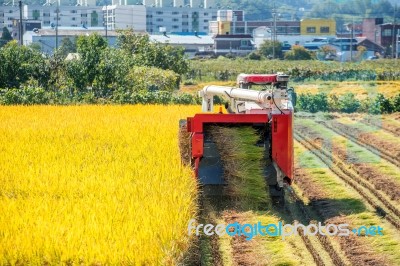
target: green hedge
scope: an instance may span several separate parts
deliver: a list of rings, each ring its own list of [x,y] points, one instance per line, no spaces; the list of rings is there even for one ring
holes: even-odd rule
[[[102,98],[96,97],[94,93],[90,91],[84,92],[61,91],[53,92],[46,91],[41,88],[24,87],[19,89],[4,89],[0,90],[0,104],[5,105],[15,105],[20,104],[24,105],[45,104],[76,104],[80,103],[99,104],[113,103],[122,104],[180,104],[184,105],[195,104],[200,104],[201,100],[195,95],[187,93],[183,93],[163,91],[139,91],[131,92],[128,90],[123,89],[117,90],[108,98]]]
[[[318,112],[343,112],[345,113],[362,112],[374,114],[380,114],[391,113],[400,111],[400,94],[391,99],[379,94],[373,98],[368,98],[364,100],[358,100],[353,93],[347,93],[340,96],[332,95],[328,95],[324,93],[313,94],[307,93],[298,95],[297,103],[295,108],[299,111],[305,111],[313,113]]]
[[[84,92],[64,91],[46,91],[41,88],[27,87],[23,87],[19,89],[0,89],[0,104],[5,105],[15,105],[20,104],[24,105],[43,104],[77,104],[81,103],[98,104],[180,104],[184,105],[197,104],[201,104],[201,99],[194,94],[165,91],[133,91],[121,88],[113,92],[111,96],[107,98],[102,98],[96,97],[94,93],[90,91]],[[374,114],[400,112],[400,93],[396,96],[390,99],[381,94],[373,98],[369,98],[361,101],[356,98],[354,94],[349,93],[339,96],[322,93],[314,94],[307,93],[298,95],[297,100],[296,111],[305,111],[313,113],[318,112],[342,112],[346,113],[359,112],[364,112]],[[220,97],[214,97],[214,104],[223,104],[224,100]]]

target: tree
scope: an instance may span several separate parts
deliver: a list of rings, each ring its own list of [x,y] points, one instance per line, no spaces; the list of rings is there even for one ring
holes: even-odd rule
[[[184,54],[184,49],[180,47],[176,47],[166,44],[151,42],[148,35],[136,34],[131,30],[119,31],[117,43],[119,47],[132,55],[135,65],[142,66],[157,67],[166,70],[171,70],[180,75],[187,73],[189,69],[188,61]]]
[[[292,50],[285,53],[285,59],[290,60],[308,60],[312,59],[312,54],[302,46],[294,45],[296,46],[292,46]]]
[[[260,54],[261,54],[268,58],[273,58],[273,57],[275,51],[275,58],[281,58],[283,54],[282,51],[282,44],[278,41],[265,40],[260,46],[259,49]]]
[[[37,51],[25,46],[19,46],[17,41],[11,41],[0,49],[0,88],[18,88],[30,79],[37,80],[39,86],[46,86],[49,75],[49,69],[45,59],[40,52]]]
[[[2,36],[0,38],[0,47],[4,46],[6,44],[10,41],[13,40],[13,39],[7,27],[3,27]]]
[[[89,36],[79,36],[77,40],[77,52],[79,53],[80,57],[79,61],[81,65],[82,69],[83,77],[81,77],[86,84],[86,86],[92,86],[93,82],[96,77],[98,73],[98,69],[97,67],[101,60],[102,52],[108,45],[104,38],[97,34],[92,34]]]
[[[323,45],[325,46],[320,47],[316,54],[317,59],[322,60],[329,60],[333,59],[336,55],[336,50],[331,47],[327,45]]]
[[[62,42],[61,40],[61,45],[58,51],[57,52],[64,57],[65,57],[70,53],[76,53],[76,43],[74,43],[69,39],[71,38],[63,38]]]
[[[41,52],[41,45],[39,43],[33,42],[31,43],[27,46],[31,49],[35,50],[39,52]]]

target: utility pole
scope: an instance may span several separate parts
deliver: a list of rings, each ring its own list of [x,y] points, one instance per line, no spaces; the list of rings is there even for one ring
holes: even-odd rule
[[[273,59],[275,59],[275,51],[276,35],[276,13],[275,2],[274,0],[273,14],[272,12],[273,16],[273,23],[272,40],[273,55]]]
[[[104,22],[105,28],[105,34],[107,42],[108,44],[108,5],[106,5],[105,21]],[[103,19],[104,20],[104,17]]]
[[[20,42],[21,47],[23,44],[23,27],[22,12],[22,1],[20,0],[19,3],[20,18],[19,23],[20,21],[19,26]]]
[[[397,5],[395,5],[394,10],[393,20],[392,35],[392,58],[394,58],[394,54],[395,50],[394,46],[395,44],[395,35],[396,37],[395,31],[396,19],[396,15]]]
[[[354,17],[352,17],[351,33],[350,49],[350,56],[352,62],[353,60],[353,47],[354,31]]]
[[[398,59],[399,51],[399,43],[400,29],[398,29],[396,37],[396,59]]]
[[[56,34],[56,50],[58,50],[58,29],[59,13],[59,3],[58,1],[60,0],[56,0],[57,4],[56,15],[56,28],[55,26]]]

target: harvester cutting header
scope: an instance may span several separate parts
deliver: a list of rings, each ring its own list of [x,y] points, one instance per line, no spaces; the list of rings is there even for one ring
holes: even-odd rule
[[[190,148],[191,164],[202,185],[221,185],[225,183],[220,155],[212,138],[208,132],[208,128],[216,125],[221,126],[251,126],[256,129],[260,136],[260,141],[256,145],[265,147],[265,177],[272,197],[283,197],[283,183],[291,184],[293,179],[293,102],[295,98],[294,88],[288,88],[289,75],[279,73],[266,75],[256,74],[240,74],[237,79],[237,87],[215,86],[206,86],[198,93],[202,100],[202,113],[197,114],[193,117],[188,117],[180,126],[186,125],[187,129],[190,134]],[[225,106],[227,113],[214,113],[214,96],[220,96],[227,100]],[[262,90],[252,90],[251,87],[257,85],[263,86]]]

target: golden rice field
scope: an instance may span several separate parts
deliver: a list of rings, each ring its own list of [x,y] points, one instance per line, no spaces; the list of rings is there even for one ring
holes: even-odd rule
[[[0,107],[0,264],[82,264],[172,265],[188,247],[187,221],[195,216],[197,189],[191,170],[181,165],[179,156],[177,132],[179,119],[195,113],[199,107],[169,106],[73,106],[63,107],[49,106],[15,107]]]

